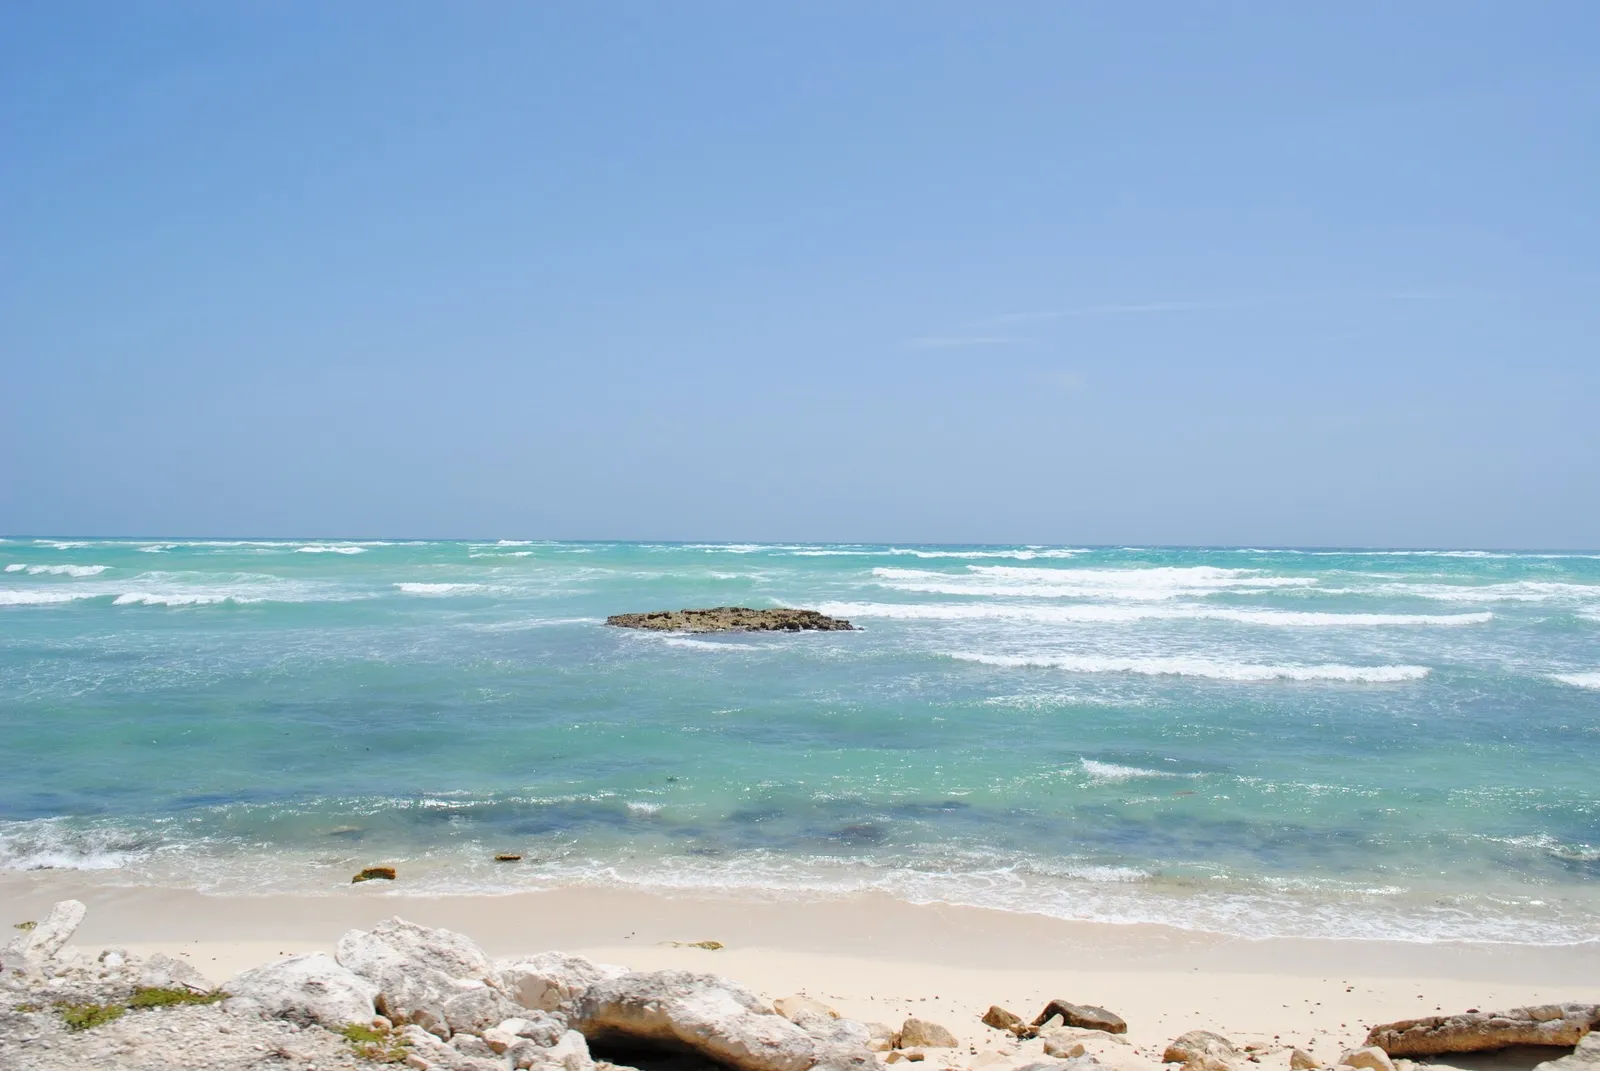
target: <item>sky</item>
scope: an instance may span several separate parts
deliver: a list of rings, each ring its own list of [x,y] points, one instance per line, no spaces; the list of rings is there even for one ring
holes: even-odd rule
[[[0,7],[0,531],[13,534],[781,540],[1598,548],[1600,540],[1600,7],[1592,3],[742,3],[74,2],[13,0]]]

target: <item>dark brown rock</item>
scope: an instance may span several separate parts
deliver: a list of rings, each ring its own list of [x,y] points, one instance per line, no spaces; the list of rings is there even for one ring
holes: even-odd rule
[[[352,878],[352,884],[372,880],[396,880],[396,868],[384,866],[365,868]]]
[[[1101,1007],[1080,1005],[1060,1000],[1052,1000],[1034,1021],[1035,1028],[1041,1026],[1053,1016],[1061,1016],[1066,1026],[1101,1031],[1114,1034],[1127,1033],[1127,1024],[1121,1017]]]
[[[1365,1044],[1381,1048],[1391,1056],[1409,1057],[1487,1051],[1519,1045],[1574,1046],[1600,1022],[1600,1004],[1563,1004],[1528,1007],[1493,1013],[1469,1012],[1460,1014],[1399,1021],[1374,1027],[1369,1033]]]
[[[741,631],[820,631],[855,630],[849,621],[828,617],[816,611],[783,608],[769,609],[755,609],[743,607],[717,607],[713,608],[614,615],[607,618],[606,625],[650,630],[691,632],[695,633]]]

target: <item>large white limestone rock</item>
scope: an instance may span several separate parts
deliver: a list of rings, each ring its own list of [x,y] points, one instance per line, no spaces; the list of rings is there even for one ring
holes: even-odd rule
[[[371,931],[351,930],[339,940],[336,951],[338,962],[377,987],[376,1008],[396,1024],[417,1025],[444,1040],[457,1031],[476,1033],[516,1014],[520,1009],[500,991],[500,973],[474,941],[450,930],[426,927],[395,917],[378,924]]]
[[[18,961],[38,963],[54,957],[66,944],[86,916],[87,907],[75,898],[55,903],[47,917],[29,930],[14,937],[0,954],[0,961],[8,965]]]
[[[307,1025],[315,1023],[336,1031],[351,1023],[368,1023],[374,1017],[376,988],[372,983],[344,967],[324,953],[310,953],[291,957],[240,973],[225,983],[223,988],[237,1000],[257,1004],[262,1014]]]
[[[803,1029],[779,1015],[753,993],[738,984],[716,976],[677,970],[632,973],[598,983],[589,989],[574,1010],[571,1023],[593,1041],[609,1034],[685,1047],[705,1057],[743,1071],[806,1071],[818,1062],[822,1046]]]
[[[583,957],[557,952],[547,952],[512,960],[498,961],[496,965],[503,989],[526,1008],[556,1013],[569,1008],[595,984],[630,973],[626,967],[595,963]]]

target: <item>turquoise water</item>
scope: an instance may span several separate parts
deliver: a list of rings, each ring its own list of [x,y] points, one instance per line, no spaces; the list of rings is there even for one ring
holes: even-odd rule
[[[1562,943],[1600,938],[1600,555],[1098,548],[498,543],[7,540],[0,543],[0,869],[71,868],[98,882],[179,884],[218,891],[333,890],[370,862],[400,865],[396,894],[595,883],[811,896],[857,891],[1119,922],[1154,921],[1229,933]],[[852,619],[861,632],[683,638],[606,628],[607,613],[722,604],[807,606]],[[523,851],[523,864],[493,865],[494,851]]]

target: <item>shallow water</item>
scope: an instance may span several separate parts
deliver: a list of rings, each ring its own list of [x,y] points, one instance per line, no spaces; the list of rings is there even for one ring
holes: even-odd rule
[[[820,896],[849,889],[1118,922],[1155,921],[1249,936],[1287,934],[1560,943],[1600,939],[1600,556],[1586,554],[787,545],[9,540],[0,549],[0,726],[6,749],[0,789],[0,868],[96,869],[102,879],[223,890],[334,889],[371,861],[401,865],[400,891],[503,890],[582,881]],[[861,632],[687,637],[607,629],[607,613],[723,604],[800,605],[851,618]],[[494,865],[494,851],[522,851],[523,864]]]

